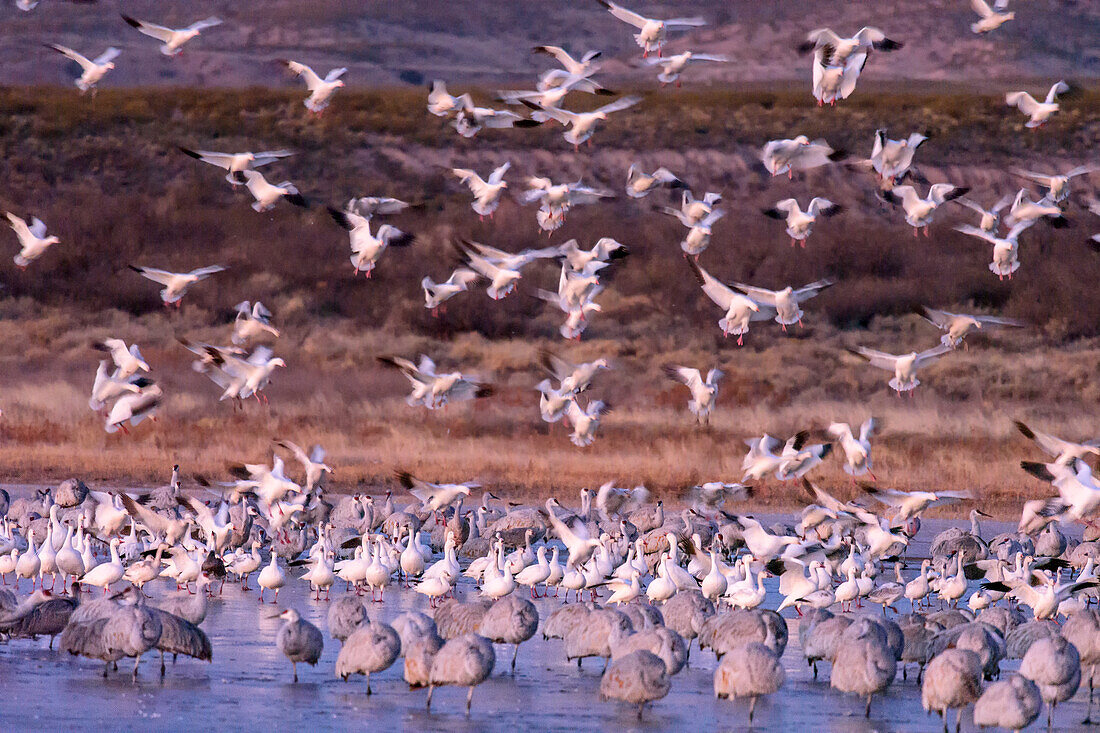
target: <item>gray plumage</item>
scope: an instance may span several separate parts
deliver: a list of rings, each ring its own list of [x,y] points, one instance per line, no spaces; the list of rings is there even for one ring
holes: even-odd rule
[[[1030,725],[1038,716],[1042,706],[1042,701],[1038,687],[1030,680],[1016,673],[1010,673],[1006,678],[989,685],[975,704],[973,715],[975,725],[982,727],[993,726],[1018,731]]]
[[[415,642],[422,639],[433,637],[440,639],[440,646],[442,642],[433,619],[425,614],[417,611],[408,611],[400,614],[392,620],[391,625],[398,634],[401,641],[401,654],[405,655],[405,650]]]
[[[468,634],[476,633],[481,620],[492,604],[488,601],[480,600],[465,602],[455,599],[446,599],[436,609],[434,618],[438,632],[443,639],[447,640]]]
[[[72,654],[105,661],[104,677],[107,673],[109,664],[125,657],[133,657],[135,661],[132,676],[135,681],[141,655],[156,646],[162,632],[160,618],[142,605],[121,605],[112,601],[107,601],[92,608],[92,603],[84,604],[75,611],[61,636],[61,649]],[[79,620],[80,612],[86,612],[87,621]]]
[[[157,618],[161,626],[161,633],[155,647],[160,652],[161,662],[160,675],[164,676],[166,671],[165,654],[172,654],[174,663],[176,657],[181,654],[203,661],[212,661],[212,648],[209,638],[197,625],[172,613],[153,607],[147,607],[147,610]]]
[[[944,731],[947,731],[947,712],[951,709],[957,709],[956,733],[960,731],[962,709],[979,698],[981,691],[982,664],[977,654],[969,650],[953,648],[945,650],[934,658],[927,666],[921,689],[921,699],[923,708],[927,711],[938,711],[944,723]]]
[[[411,687],[423,687],[429,685],[431,668],[435,655],[445,642],[436,633],[419,638],[409,644],[402,644],[402,652],[404,656],[404,678]]]
[[[594,609],[581,622],[567,629],[563,638],[567,662],[576,659],[579,668],[584,658],[591,657],[601,657],[608,661],[611,657],[612,649],[619,641],[632,633],[632,627],[628,618],[620,612],[612,609]]]
[[[664,619],[661,610],[653,606],[642,603],[630,603],[620,609],[624,614],[628,616],[635,631],[641,631],[664,626]]]
[[[835,658],[842,633],[854,622],[850,616],[829,614],[823,618],[816,616],[803,619],[800,626],[799,633],[803,654],[812,670],[814,680],[818,677],[817,663],[821,661],[830,661]]]
[[[592,610],[592,604],[576,603],[574,604],[565,604],[554,610],[546,619],[543,624],[542,636],[545,640],[553,638],[562,639],[571,627],[584,624],[587,617]]]
[[[638,718],[641,719],[645,704],[651,701],[663,698],[668,694],[671,684],[670,677],[665,664],[659,657],[644,649],[639,649],[613,660],[602,676],[600,683],[600,696],[606,699],[613,699],[638,705]]]
[[[322,635],[319,629],[311,623],[301,618],[297,611],[293,609],[288,609],[279,616],[285,620],[276,637],[276,646],[292,663],[294,674],[294,682],[298,681],[296,664],[302,662],[315,666],[321,656],[324,644]]]
[[[495,656],[491,642],[487,639],[476,634],[465,634],[446,642],[434,656],[429,676],[429,689],[426,706],[429,713],[433,691],[436,686],[448,685],[468,687],[466,706],[466,714],[469,716],[474,688],[490,676],[495,663]]]
[[[720,613],[707,619],[703,624],[699,633],[700,648],[710,648],[719,659],[732,650],[752,641],[761,643],[781,655],[785,648],[787,640],[787,628],[780,617],[778,625],[773,616],[774,612],[752,609],[754,610],[736,610]]]
[[[1022,659],[1030,648],[1036,641],[1060,634],[1059,626],[1051,620],[1034,620],[1017,626],[1010,631],[1006,639],[1006,659]]]
[[[11,611],[15,612],[0,619],[0,633],[11,638],[26,638],[35,639],[39,636],[49,636],[51,650],[56,636],[63,632],[78,604],[78,599],[67,597],[55,597],[43,596],[40,601],[30,604],[22,604]]]
[[[776,693],[785,683],[785,672],[779,656],[766,646],[756,642],[750,642],[723,657],[714,675],[714,690],[716,698],[750,698],[749,721],[751,726],[753,720],[757,698],[761,696]]]
[[[690,641],[696,638],[706,619],[715,614],[714,604],[699,591],[693,590],[681,590],[663,604],[661,611],[664,618],[665,625],[675,631],[688,642],[690,652]]]
[[[370,673],[385,671],[398,659],[401,648],[401,641],[396,631],[387,624],[376,622],[368,622],[355,630],[346,640],[340,651],[335,664],[335,675],[346,681],[351,674],[361,674],[366,676],[367,688],[367,695],[372,694],[370,683]]]
[[[1036,683],[1043,701],[1048,704],[1048,729],[1051,725],[1054,709],[1058,703],[1070,699],[1076,692],[1081,682],[1081,670],[1080,657],[1076,648],[1060,634],[1035,641],[1024,656],[1019,668],[1019,673]]]
[[[367,621],[367,612],[362,602],[357,595],[348,592],[330,604],[327,616],[327,625],[329,633],[332,637],[342,642],[346,641],[354,631]]]
[[[519,645],[533,636],[538,628],[539,616],[532,601],[510,594],[493,602],[480,621],[477,632],[494,643],[513,644],[515,648],[511,668],[514,676]]]
[[[664,626],[659,626],[640,631],[630,635],[621,640],[619,644],[612,648],[612,662],[620,657],[640,649],[648,651],[660,658],[664,663],[670,677],[675,675],[685,666],[687,658],[687,645],[681,636],[674,631]]]
[[[888,645],[885,630],[867,618],[859,618],[845,630],[834,661],[829,685],[835,689],[866,697],[865,717],[869,717],[872,698],[874,694],[883,692],[892,682],[896,674],[896,659]]]
[[[56,504],[64,508],[69,508],[77,506],[82,503],[88,494],[89,490],[86,484],[79,479],[71,478],[62,482],[54,492],[53,497]]]
[[[1072,614],[1062,626],[1061,633],[1077,650],[1080,658],[1080,664],[1089,686],[1089,700],[1085,723],[1091,721],[1091,710],[1093,699],[1094,687],[1097,681],[1097,673],[1100,666],[1100,613],[1092,609],[1085,609]]]

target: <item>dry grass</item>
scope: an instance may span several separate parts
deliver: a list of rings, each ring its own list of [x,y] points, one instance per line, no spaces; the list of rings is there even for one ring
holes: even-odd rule
[[[574,154],[556,129],[489,132],[469,143],[424,114],[422,91],[343,93],[322,120],[307,119],[297,94],[266,90],[104,90],[96,99],[78,99],[67,90],[0,89],[0,176],[7,182],[0,206],[40,215],[64,241],[24,274],[0,257],[0,341],[10,346],[0,357],[0,458],[8,479],[51,480],[76,473],[101,481],[155,481],[176,460],[192,471],[220,476],[225,460],[263,460],[274,436],[325,444],[339,467],[339,486],[380,485],[400,466],[440,480],[475,477],[519,491],[573,490],[612,478],[674,493],[699,480],[736,478],[745,438],[766,430],[778,435],[835,419],[857,422],[873,413],[889,426],[876,447],[880,478],[898,487],[972,487],[1001,502],[1043,490],[1016,467],[1020,457],[1035,455],[1011,430],[1010,417],[1026,417],[1068,435],[1086,437],[1100,397],[1095,377],[1100,348],[1099,260],[1086,245],[1088,214],[1071,208],[1076,225],[1066,230],[1033,229],[1022,237],[1022,268],[1013,282],[1000,283],[985,269],[990,252],[949,228],[968,214],[953,208],[933,228],[933,238],[915,243],[899,215],[875,199],[872,182],[838,166],[792,181],[768,179],[753,167],[762,141],[797,131],[867,155],[874,127],[933,132],[918,159],[928,178],[974,186],[974,196],[986,203],[1017,185],[1004,168],[1075,165],[1100,139],[1100,93],[1083,93],[1047,130],[1027,134],[994,96],[918,91],[855,99],[835,110],[813,110],[802,91],[707,91],[654,96],[598,133],[596,149]],[[649,209],[661,196],[578,209],[551,242],[613,235],[629,245],[633,255],[612,269],[599,313],[580,345],[560,346],[556,318],[530,292],[557,280],[553,264],[532,267],[519,294],[493,304],[480,291],[456,298],[444,319],[429,317],[417,288],[420,276],[447,277],[450,239],[465,235],[512,249],[547,244],[535,230],[533,210],[506,201],[493,222],[477,223],[464,192],[440,168],[457,164],[486,170],[506,158],[514,162],[516,188],[526,173],[585,179],[618,189],[629,162],[669,166],[702,190],[722,190],[730,212],[701,263],[720,277],[782,287],[831,275],[841,282],[807,306],[806,329],[783,336],[774,324],[755,324],[743,350],[720,338],[716,309],[702,296],[678,254],[679,225]],[[419,236],[414,249],[386,254],[373,281],[351,278],[344,235],[316,205],[309,213],[283,207],[259,215],[212,170],[175,152],[175,144],[214,149],[294,148],[299,155],[267,169],[272,180],[292,179],[319,205],[369,193],[399,196],[422,204],[395,222]],[[276,347],[290,365],[269,389],[272,407],[217,405],[215,389],[192,371],[174,336],[226,342],[233,303],[248,298],[269,304],[285,334]],[[887,393],[885,374],[847,360],[843,348],[864,345],[898,352],[930,346],[937,334],[906,312],[919,304],[986,309],[1030,320],[1033,328],[979,339],[928,372],[914,402],[901,402]],[[85,404],[97,357],[87,344],[111,334],[140,343],[169,398],[160,420],[132,437],[106,435]],[[580,450],[538,420],[534,356],[538,346],[560,347],[579,360],[606,354],[616,365],[594,391],[615,405],[592,448]],[[406,408],[401,377],[375,367],[379,353],[424,353],[492,379],[499,393],[488,401],[438,414]],[[806,250],[790,250],[779,225],[755,212],[781,198],[827,192],[848,208],[840,217],[820,224]],[[686,392],[660,376],[661,364],[723,365],[721,410],[711,430],[695,429],[684,407]],[[232,268],[195,288],[181,313],[164,313],[153,285],[124,269],[129,262],[179,269],[219,262]],[[789,504],[794,492],[769,485],[763,500]],[[820,479],[843,486],[846,478],[832,460]]]

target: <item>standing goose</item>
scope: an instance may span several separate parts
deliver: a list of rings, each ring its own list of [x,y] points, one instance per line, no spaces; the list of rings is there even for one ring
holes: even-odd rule
[[[46,44],[46,46],[78,63],[82,69],[82,75],[75,80],[75,84],[82,94],[91,89],[94,95],[97,89],[97,85],[107,73],[115,68],[113,61],[122,53],[119,49],[112,47],[108,48],[105,52],[95,59],[91,60],[70,48],[57,44]]]
[[[429,675],[429,689],[425,708],[430,712],[431,700],[435,686],[451,685],[468,687],[466,702],[466,715],[469,716],[474,688],[490,676],[495,663],[495,656],[491,642],[478,634],[469,633],[447,641],[434,656]]]
[[[323,636],[318,628],[311,623],[302,619],[297,611],[293,609],[287,609],[277,616],[285,621],[278,632],[276,638],[276,647],[292,662],[293,672],[293,682],[298,683],[298,677],[296,669],[297,663],[303,662],[315,666],[323,651]]]
[[[111,539],[110,546],[111,558],[109,562],[105,562],[96,566],[84,574],[80,581],[83,584],[101,587],[105,596],[110,586],[122,579],[125,571],[118,552],[120,542],[118,538]]]
[[[303,102],[304,106],[312,113],[319,115],[329,106],[332,97],[336,90],[345,86],[345,82],[339,78],[346,73],[347,69],[343,67],[332,69],[323,79],[307,65],[291,60],[279,60],[290,72],[299,77],[304,81],[310,94]]]
[[[632,704],[638,705],[638,718],[640,721],[646,703],[663,698],[668,694],[671,684],[670,676],[664,662],[656,655],[646,649],[639,649],[613,660],[603,674],[600,683],[600,696],[605,699],[617,699]]]
[[[371,672],[380,672],[389,668],[396,660],[401,650],[401,640],[397,633],[390,625],[378,622],[366,622],[348,636],[340,651],[335,664],[335,674],[346,682],[351,674],[362,674],[366,676],[367,688],[366,694],[371,696],[370,678]]]
[[[143,34],[163,42],[159,51],[166,56],[175,56],[182,52],[182,46],[189,41],[200,35],[203,30],[220,25],[223,21],[216,17],[210,17],[203,20],[197,21],[182,29],[173,29],[135,19],[126,15],[122,15],[123,21]]]
[[[271,555],[269,564],[264,567],[260,572],[257,581],[260,587],[259,602],[263,603],[263,594],[265,590],[275,590],[275,596],[271,603],[276,605],[279,591],[285,585],[286,579],[285,573],[278,564],[278,555],[273,552]]]

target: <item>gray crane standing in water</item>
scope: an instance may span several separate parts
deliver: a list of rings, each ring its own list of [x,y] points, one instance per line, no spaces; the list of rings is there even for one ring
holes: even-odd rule
[[[277,648],[292,662],[294,672],[293,680],[296,684],[298,680],[296,665],[301,662],[315,666],[319,660],[324,646],[323,637],[319,629],[311,623],[303,619],[295,609],[287,609],[277,616],[285,620],[277,634],[276,641]]]

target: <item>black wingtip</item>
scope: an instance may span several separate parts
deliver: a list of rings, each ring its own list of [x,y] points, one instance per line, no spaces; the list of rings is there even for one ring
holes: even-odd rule
[[[178,150],[184,154],[195,159],[201,159],[201,155],[196,152],[178,145]]]
[[[846,158],[848,154],[846,150],[841,149],[837,149],[828,155],[829,160],[835,162]]]
[[[141,23],[137,20],[124,14],[120,14],[122,19],[129,25],[135,28],[141,28]]]
[[[815,49],[817,43],[810,41],[806,41],[799,44],[796,48],[799,54],[804,54],[809,53]]]
[[[782,220],[786,218],[786,215],[782,212],[775,208],[769,208],[767,209],[761,209],[761,213],[766,216],[770,218],[778,220]]]
[[[895,41],[885,37],[883,40],[872,44],[876,50],[885,51],[893,51],[904,47],[904,43]]]
[[[1031,461],[1020,461],[1021,468],[1033,476],[1047,482],[1051,482],[1056,479],[1053,474],[1047,468],[1045,464]]]
[[[542,122],[536,120],[530,119],[521,119],[517,120],[513,123],[513,127],[522,128],[533,128],[542,125]]]
[[[290,203],[301,208],[308,209],[310,208],[310,204],[307,198],[299,193],[284,194],[284,197]]]
[[[1020,433],[1030,440],[1035,440],[1036,437],[1034,432],[1025,424],[1021,421],[1015,420],[1012,422]]]
[[[138,273],[143,273],[143,268],[135,266],[131,264],[127,264],[128,270],[129,269]]]

